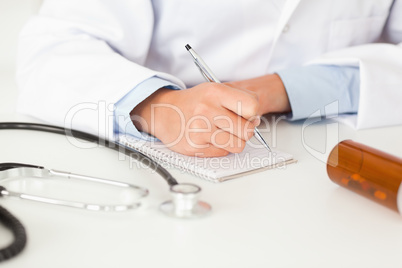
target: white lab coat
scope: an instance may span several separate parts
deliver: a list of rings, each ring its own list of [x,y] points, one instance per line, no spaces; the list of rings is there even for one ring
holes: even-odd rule
[[[168,80],[184,88],[202,82],[202,78],[184,47],[188,42],[195,48],[222,81],[229,81],[250,78],[274,72],[281,69],[308,64],[352,65],[360,67],[361,82],[359,106],[356,128],[365,128],[402,124],[402,0],[289,0],[285,2],[280,0],[202,0],[102,0],[51,0],[44,3],[39,15],[27,24],[20,36],[17,79],[21,91],[18,107],[19,111],[57,125],[72,127],[111,139],[113,135],[113,104],[141,82],[155,75]],[[273,6],[277,8],[277,17],[273,24],[271,14]],[[137,92],[141,98],[146,98],[149,93]]]

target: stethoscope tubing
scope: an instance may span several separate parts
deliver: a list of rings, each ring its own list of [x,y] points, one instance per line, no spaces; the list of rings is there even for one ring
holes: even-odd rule
[[[0,130],[25,130],[38,131],[58,134],[68,136],[79,139],[87,141],[96,143],[103,146],[123,153],[139,161],[146,161],[148,167],[154,170],[171,186],[178,184],[175,178],[163,167],[158,163],[151,158],[144,154],[131,148],[128,148],[117,143],[106,139],[101,138],[92,134],[72,129],[66,128],[45,124],[32,123],[22,122],[0,122]]]
[[[58,134],[68,136],[87,141],[92,142],[123,153],[139,161],[146,161],[148,167],[154,170],[167,182],[170,187],[178,184],[174,177],[164,168],[161,165],[142,153],[130,148],[128,148],[110,140],[103,139],[97,136],[85,132],[51,125],[34,123],[18,122],[0,122],[0,130],[23,130],[38,131]],[[19,254],[25,247],[27,240],[26,230],[19,220],[4,208],[0,206],[0,223],[2,223],[14,234],[14,241],[6,247],[0,250],[0,262],[7,260]],[[2,192],[6,191],[5,187],[0,186],[0,197],[2,197]]]

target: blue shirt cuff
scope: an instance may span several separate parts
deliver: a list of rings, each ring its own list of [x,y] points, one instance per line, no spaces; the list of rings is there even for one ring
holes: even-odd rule
[[[360,72],[358,67],[344,66],[320,65],[311,65],[297,68],[288,69],[277,72],[283,82],[287,92],[292,111],[288,118],[291,120],[298,120],[314,116],[312,114],[330,116],[347,113],[357,113],[359,102]]]
[[[114,130],[115,136],[121,134],[134,136],[134,137],[147,140],[152,140],[157,139],[147,133],[139,131],[134,125],[131,120],[130,113],[137,105],[148,97],[156,91],[161,88],[180,89],[180,87],[169,81],[160,78],[155,75],[139,84],[115,104],[114,117]]]

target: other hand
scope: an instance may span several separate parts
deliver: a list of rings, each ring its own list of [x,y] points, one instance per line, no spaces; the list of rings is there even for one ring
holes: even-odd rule
[[[250,79],[225,83],[226,84],[238,88],[243,88],[251,91],[257,94],[259,101],[259,109],[258,114],[263,114],[279,112],[290,112],[291,108],[287,93],[285,89],[284,85],[280,77],[276,74],[270,74]]]

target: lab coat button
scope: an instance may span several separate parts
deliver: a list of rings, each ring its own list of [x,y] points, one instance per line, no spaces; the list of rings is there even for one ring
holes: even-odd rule
[[[287,24],[286,24],[283,29],[282,32],[285,33],[289,31],[290,26]]]

